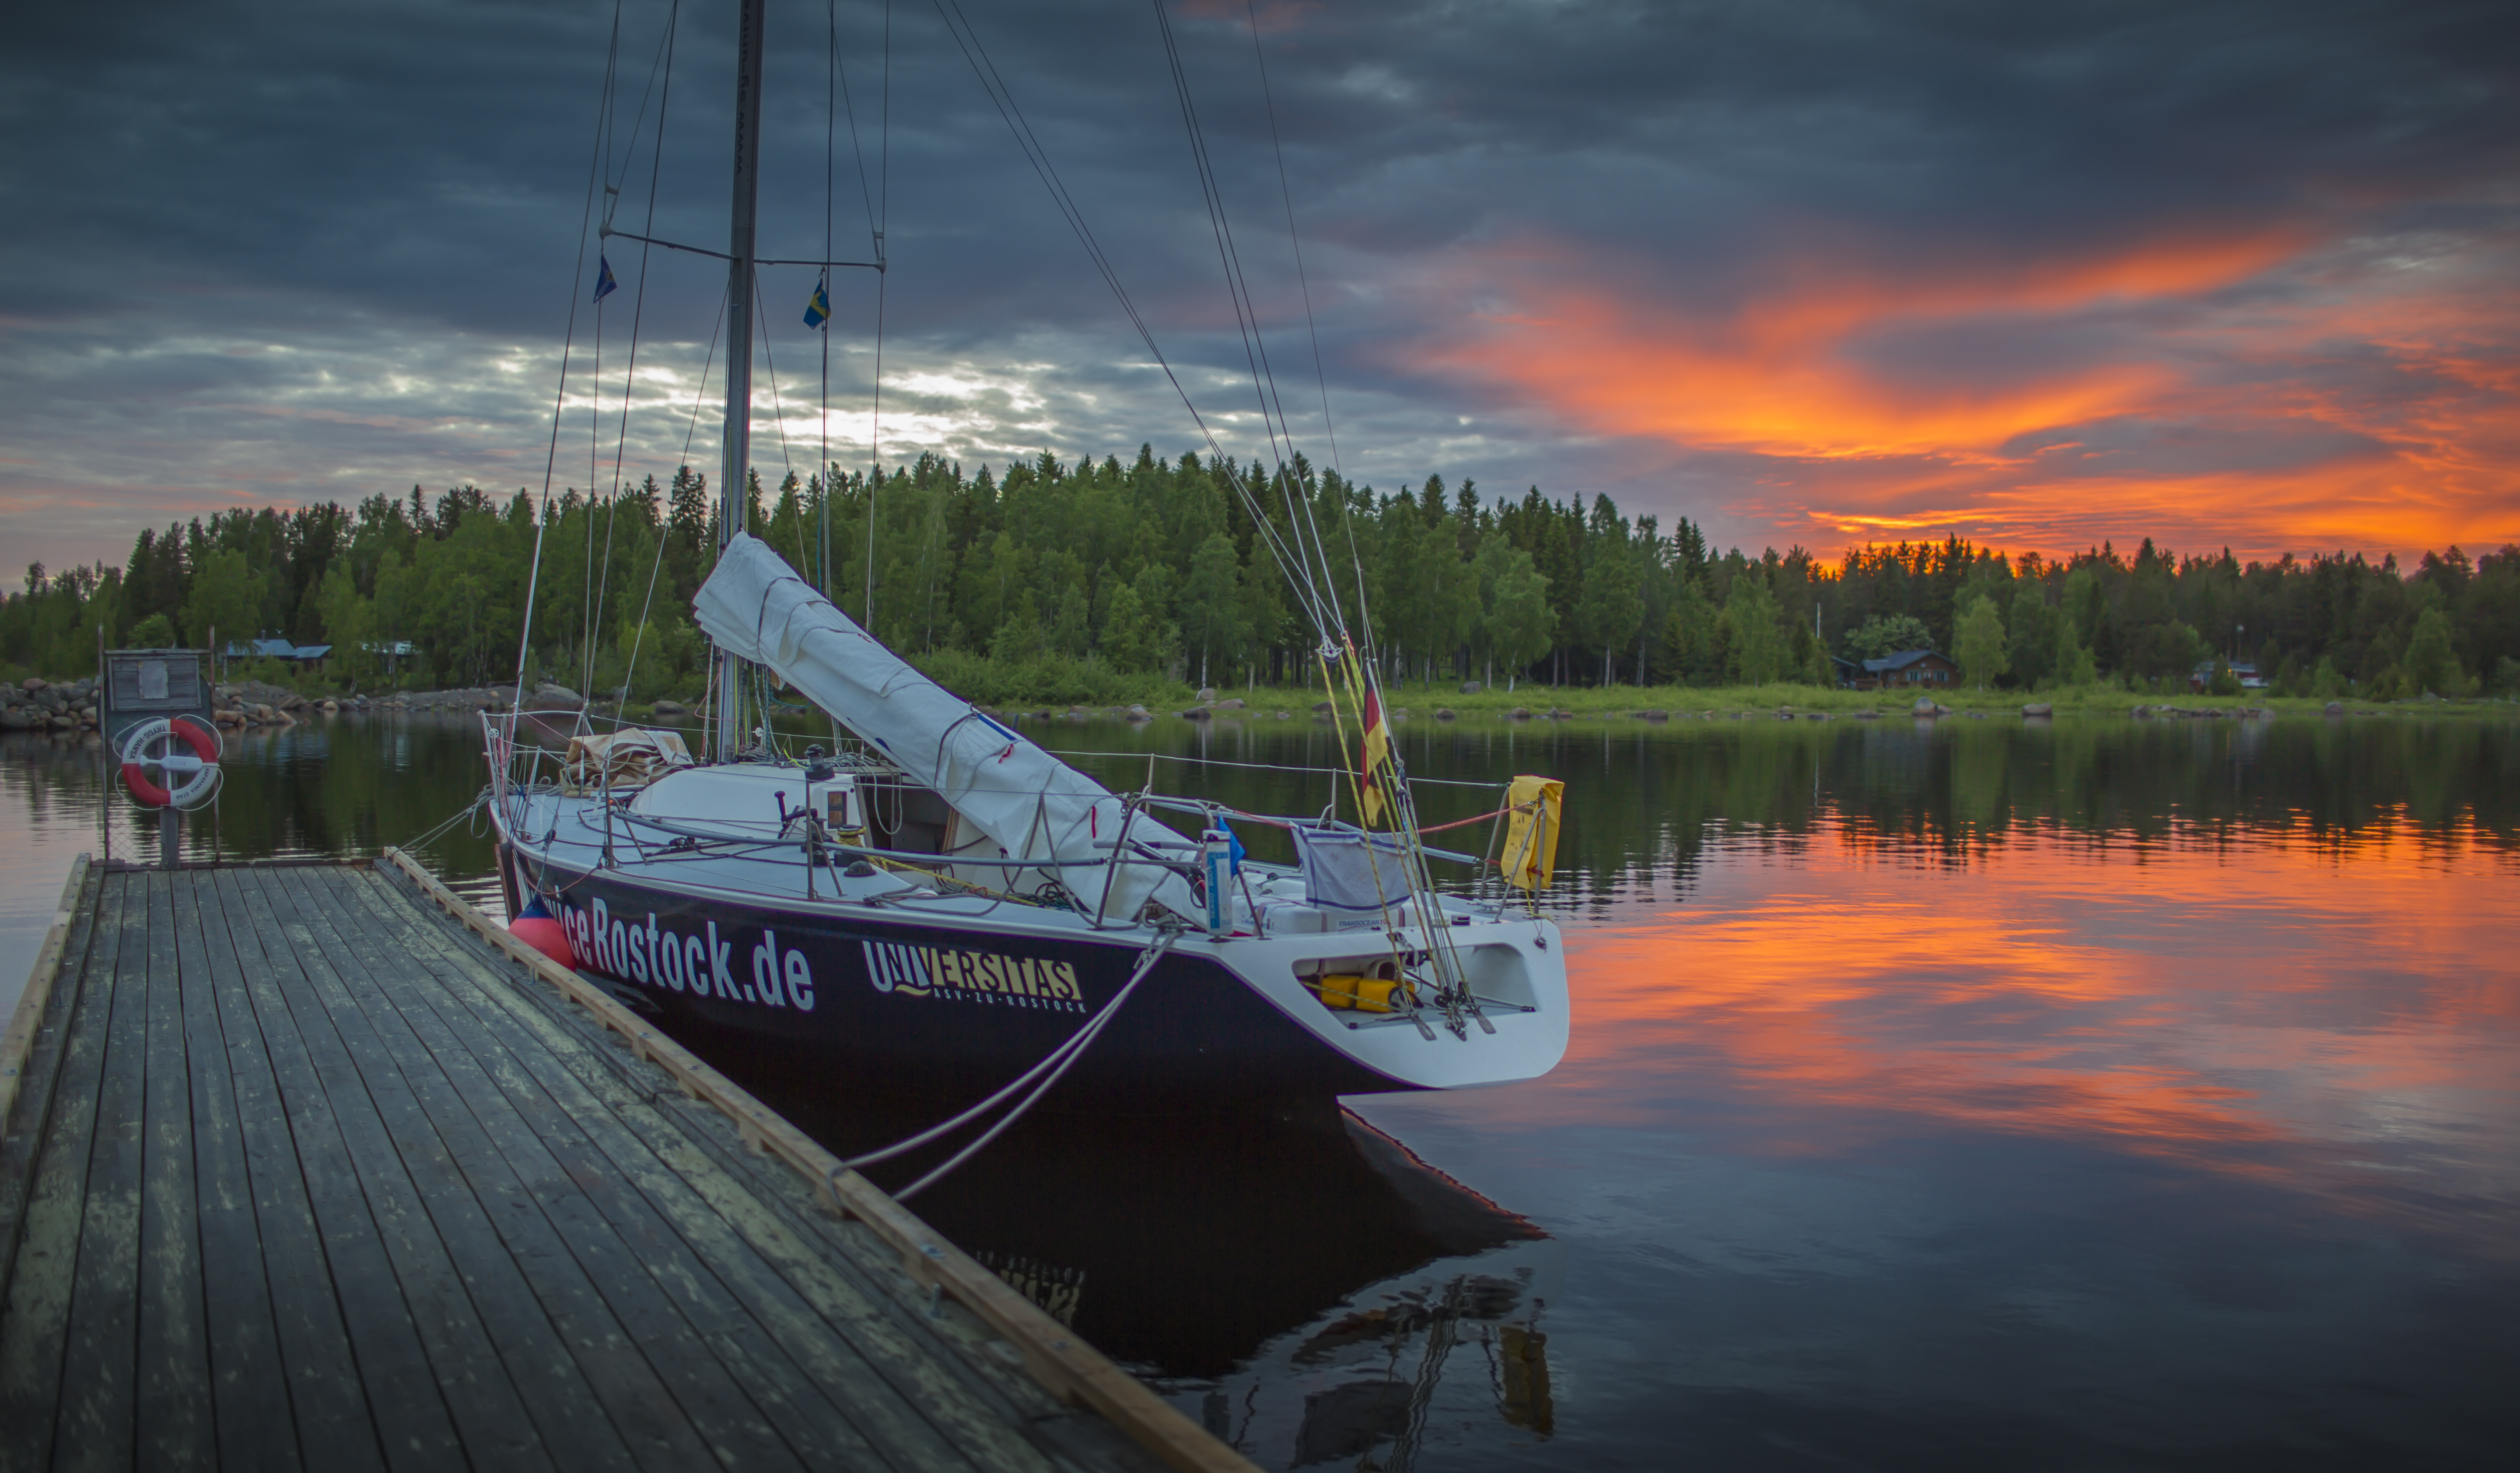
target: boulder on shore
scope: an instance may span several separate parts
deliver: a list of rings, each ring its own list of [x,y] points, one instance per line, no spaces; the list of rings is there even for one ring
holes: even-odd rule
[[[1456,713],[1449,708],[1439,708],[1434,711],[1434,719],[1441,721],[1451,721],[1456,719]]]
[[[1527,720],[1531,718],[1532,714],[1528,708],[1517,706],[1507,713],[1508,719],[1516,720]]]
[[[1483,689],[1481,683],[1476,681],[1466,681],[1460,686],[1460,692],[1464,694],[1477,693]]]
[[[688,708],[680,701],[668,698],[661,698],[652,703],[652,713],[657,716],[676,716],[686,714]]]
[[[2043,702],[2024,703],[2020,711],[2025,718],[2040,717],[2052,717],[2053,713],[2052,703]]]
[[[1228,698],[1221,701],[1215,702],[1213,708],[1220,711],[1236,711],[1247,708],[1247,702],[1240,698]]]
[[[585,707],[585,698],[570,689],[553,682],[545,682],[537,685],[531,693],[526,706],[527,710],[579,710]]]

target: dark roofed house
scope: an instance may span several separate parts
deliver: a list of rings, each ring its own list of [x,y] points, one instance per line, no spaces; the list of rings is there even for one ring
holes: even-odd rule
[[[1861,689],[1892,689],[1905,686],[1951,686],[1958,683],[1960,672],[1954,661],[1928,647],[1896,652],[1881,658],[1863,660],[1862,668],[1870,684],[1857,687]]]
[[[319,669],[332,650],[331,645],[299,646],[287,639],[265,637],[244,642],[230,642],[221,652],[224,661],[270,659],[281,660],[299,670]]]

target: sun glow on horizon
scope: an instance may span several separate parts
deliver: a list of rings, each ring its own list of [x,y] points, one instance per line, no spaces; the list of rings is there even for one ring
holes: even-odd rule
[[[2068,548],[2143,536],[2272,557],[2286,551],[2492,548],[2520,535],[2520,294],[2480,250],[2410,260],[2373,245],[2289,230],[2193,232],[2030,262],[1972,260],[1963,252],[1889,267],[1851,247],[1785,253],[1759,268],[1734,300],[1712,304],[1643,264],[1554,241],[1525,240],[1461,254],[1428,278],[1426,321],[1441,324],[1400,355],[1418,370],[1463,381],[1598,432],[1659,443],[1715,468],[1697,482],[1739,486],[1721,506],[1733,522],[1768,525],[1779,541],[1961,535],[1982,542]]]

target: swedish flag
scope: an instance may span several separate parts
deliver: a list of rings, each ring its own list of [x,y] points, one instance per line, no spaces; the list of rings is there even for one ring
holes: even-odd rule
[[[827,271],[818,281],[803,316],[803,322],[810,329],[819,329],[829,321],[831,315],[826,289],[828,277]]]
[[[608,259],[600,253],[599,258],[599,277],[592,300],[599,302],[617,289],[617,283],[608,265]]]

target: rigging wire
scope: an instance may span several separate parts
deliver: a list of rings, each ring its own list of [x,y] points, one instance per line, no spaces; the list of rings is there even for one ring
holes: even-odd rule
[[[1272,416],[1275,382],[1267,361],[1265,343],[1259,340],[1257,315],[1231,227],[1224,197],[1204,136],[1170,18],[1161,0],[1151,0],[1211,227],[1256,395],[1270,453],[1282,472],[1284,457],[1280,453],[1282,406]]]
[[[1326,433],[1330,449],[1333,469],[1345,480],[1327,390],[1326,374],[1292,203],[1279,124],[1261,39],[1255,0],[1245,0],[1255,58],[1285,214],[1321,398]]]
[[[570,303],[542,495],[542,515],[538,520],[534,555],[521,623],[515,702],[521,706],[532,625],[532,613],[544,537],[550,522],[551,484],[556,470],[557,447],[564,416],[565,390],[571,359],[579,291],[583,285],[583,249],[587,229],[593,220],[597,186],[602,177],[603,138],[609,113],[618,48],[621,0],[616,1],[596,125],[598,134],[590,163],[589,180],[569,298]]]
[[[645,224],[645,232],[652,235],[661,168],[662,145],[670,96],[670,71],[678,25],[680,0],[674,0],[649,86],[649,95],[655,97],[658,116]],[[615,516],[621,491],[623,464],[626,452],[626,429],[635,389],[636,363],[642,339],[645,290],[652,246],[643,241],[638,283],[634,292],[633,319],[610,481]],[[608,518],[607,589],[610,563],[611,523]],[[644,96],[639,118],[644,120],[649,96]],[[632,161],[625,153],[624,178]]]
[[[835,135],[831,112],[834,100],[850,125],[853,156],[878,277],[878,304],[876,342],[876,424],[871,426],[871,455],[875,454],[879,422],[882,275],[884,268],[883,237],[844,63],[840,57],[836,29],[836,0],[827,0],[827,111],[825,222],[825,257],[832,256]],[[832,600],[834,583],[830,547],[830,509],[840,487],[829,452],[828,385],[831,330],[828,320],[823,326],[823,399],[821,414],[822,440],[819,474],[822,479],[820,578],[824,598]],[[888,96],[889,4],[886,0],[885,69]],[[870,518],[870,587],[872,580],[872,522]]]
[[[752,297],[759,334],[761,351],[774,398],[774,424],[778,430],[782,451],[782,463],[788,478],[793,479],[792,460],[785,423],[784,404],[778,384],[774,357],[770,344],[770,332],[756,273]]]
[[[579,689],[590,689],[593,664],[594,612],[597,601],[594,545],[596,514],[596,465],[600,452],[602,333],[605,311],[602,301],[596,303],[595,378],[598,385],[590,424],[590,483],[587,501],[587,532],[585,565],[581,590],[582,636],[580,649],[582,670]],[[606,549],[608,565],[609,558],[609,528],[608,524]]]
[[[1342,488],[1340,523],[1348,544],[1362,624],[1372,650],[1371,621],[1364,618],[1364,588],[1360,553],[1355,543],[1353,511],[1345,502],[1346,479],[1335,436],[1335,426],[1327,390],[1327,378],[1291,198],[1281,134],[1256,12],[1256,0],[1245,0],[1255,59],[1294,262],[1333,470]],[[1300,499],[1304,522],[1327,567],[1328,557],[1316,517],[1311,494]],[[1328,579],[1335,596],[1335,573]]]
[[[1222,472],[1250,516],[1258,538],[1287,579],[1319,636],[1321,668],[1335,710],[1337,696],[1330,666],[1341,654],[1332,631],[1344,631],[1346,622],[1337,612],[1336,585],[1324,548],[1289,550],[1181,382],[1072,198],[957,0],[934,0],[938,13],[1058,207],[1211,448],[1213,468]],[[1220,246],[1240,327],[1249,334],[1248,293],[1223,219],[1222,206],[1168,18],[1159,0],[1154,6]],[[1382,759],[1390,772],[1394,820],[1406,836],[1402,882],[1411,893],[1434,893],[1422,849],[1414,838],[1417,823],[1404,762],[1395,750]],[[1365,607],[1364,581],[1348,516],[1351,562],[1357,575],[1358,617],[1367,654],[1358,658],[1354,638],[1346,643],[1349,694],[1361,711],[1373,707],[1380,681],[1374,667],[1372,632]],[[1262,392],[1263,426],[1271,428],[1272,454],[1279,448],[1266,388]],[[1246,355],[1253,360],[1255,379],[1268,378],[1259,367],[1260,354],[1246,336]],[[1446,935],[1436,947],[1459,969]],[[1329,590],[1327,597],[1312,575],[1318,563]],[[1356,780],[1361,807],[1368,782],[1362,773]],[[1302,544],[1304,527],[1290,523],[1287,532]],[[1344,721],[1339,724],[1343,760],[1345,755]],[[1450,1019],[1458,1032],[1462,1025],[1458,1015]]]
[[[1054,206],[1070,229],[1210,448],[1213,462],[1249,511],[1257,506],[1236,464],[1227,456],[1208,423],[1196,407],[1125,287],[998,68],[956,0],[933,0],[936,10],[1022,153],[1052,198]],[[1264,543],[1305,605],[1305,613],[1327,637],[1315,592],[1266,517],[1255,513],[1253,520]]]
[[[620,496],[620,477],[644,310],[645,283],[652,246],[643,240],[619,430],[605,515],[605,548],[601,579],[596,576],[593,559],[594,512],[600,469],[600,422],[603,412],[602,354],[605,300],[597,299],[596,387],[591,421],[587,586],[580,591],[594,595],[583,606],[581,689],[593,694],[596,643],[601,634],[601,612],[608,603]],[[613,129],[606,128],[607,182],[604,226],[609,231],[621,188],[635,162],[636,143],[651,99],[658,102],[658,142],[652,156],[647,233],[652,235],[665,113],[659,79],[668,77],[680,0],[675,0],[652,64],[652,70],[623,154],[617,183],[610,166]]]
[[[1313,581],[1315,561],[1328,562],[1303,546],[1304,526],[1296,513],[1286,457],[1293,449],[1293,433],[1278,390],[1256,309],[1226,209],[1225,195],[1206,143],[1178,41],[1162,0],[1151,0],[1194,164],[1243,346],[1282,496],[1286,507],[1289,534],[1295,538],[1305,582]],[[1327,611],[1331,625],[1344,628],[1333,580],[1328,580]],[[1253,497],[1243,496],[1256,524],[1267,520]],[[1318,588],[1310,594],[1317,605],[1326,600]]]
[[[1198,118],[1178,41],[1162,0],[1151,0],[1219,252],[1244,344],[1273,455],[1277,453],[1282,428],[1290,449],[1293,435],[1270,368],[1253,299],[1234,241],[1224,200]],[[1404,759],[1387,748],[1383,760],[1391,775],[1389,798],[1395,827],[1402,836],[1401,883],[1412,897],[1433,894]],[[1346,672],[1352,697],[1362,712],[1375,708],[1381,685],[1371,620],[1367,617],[1361,560],[1356,554],[1350,517],[1350,559],[1356,564],[1358,612],[1366,657],[1349,660]],[[1332,609],[1336,608],[1336,580],[1330,573],[1327,552],[1316,544],[1304,558],[1308,578],[1316,556],[1330,590]],[[1305,528],[1293,519],[1294,506],[1283,459],[1279,460],[1279,478],[1290,518],[1289,531],[1301,544]],[[1435,940],[1433,950],[1451,961],[1454,976],[1462,975],[1447,934]],[[1330,649],[1326,630],[1322,661],[1326,684],[1329,684]],[[1460,1010],[1448,1003],[1448,1016],[1457,1033],[1463,1027]],[[1369,775],[1360,770],[1358,784],[1361,809],[1370,784]],[[1370,848],[1367,856],[1374,871],[1377,893],[1381,889],[1380,868]],[[1244,500],[1256,522],[1264,520],[1246,491]],[[1253,20],[1255,55],[1257,51],[1256,12],[1246,0],[1246,12]],[[1290,191],[1287,207],[1292,237]],[[1339,724],[1344,754],[1344,723]]]
[[[674,0],[664,34],[660,37],[656,56],[652,59],[651,74],[644,90],[640,108],[627,133],[634,141],[634,147],[624,150],[620,176],[615,178],[608,174],[608,181],[616,189],[627,180],[628,174],[635,163],[635,141],[642,131],[649,103],[657,97],[660,77],[669,78],[679,11],[679,0]],[[662,106],[660,102],[659,140],[661,144]]]
[[[818,517],[817,557],[813,559],[817,589],[828,603],[831,597],[829,528],[831,463],[829,453],[829,380],[831,333],[828,309],[828,266],[818,284],[827,311],[819,330],[821,337],[817,412],[818,446],[817,469],[813,481],[816,491]],[[824,210],[824,256],[827,261],[832,256],[832,218],[837,79],[836,0],[827,0],[827,87]]]
[[[878,202],[873,234],[878,267],[876,328],[870,429],[870,468],[866,488],[867,541],[867,568],[863,606],[864,626],[871,636],[875,633],[877,497],[882,478],[880,448],[880,395],[888,284],[889,119],[892,3],[884,0],[879,103]]]
[[[706,400],[709,376],[713,368],[715,350],[723,331],[726,296],[722,293],[709,346],[704,358],[703,373],[695,390],[693,410],[687,421],[687,432],[678,464],[681,470],[689,470],[689,453],[696,434],[698,415]],[[653,558],[639,630],[634,635],[634,643],[623,678],[625,693],[642,646],[649,613],[652,608],[652,599],[666,538],[660,534]],[[705,475],[699,478],[704,486]]]

